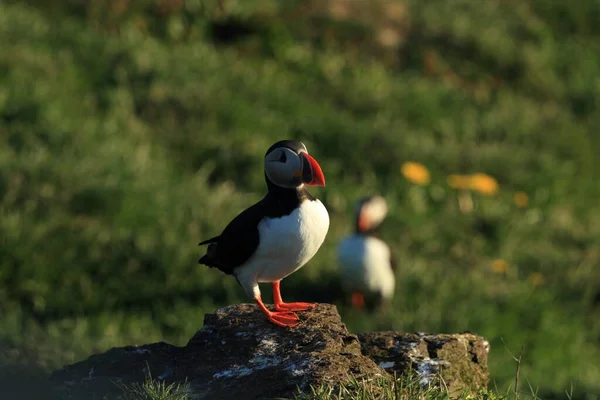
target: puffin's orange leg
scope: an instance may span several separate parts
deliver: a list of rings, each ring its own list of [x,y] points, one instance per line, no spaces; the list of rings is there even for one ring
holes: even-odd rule
[[[277,325],[284,327],[293,327],[299,324],[300,320],[297,315],[291,312],[272,312],[268,310],[262,301],[261,296],[255,298],[255,300],[263,312],[267,317],[270,321]]]
[[[360,309],[364,308],[365,304],[365,301],[363,293],[359,291],[356,291],[352,293],[352,299],[351,297],[352,304],[355,309]]]
[[[280,289],[280,281],[276,281],[272,283],[273,287],[273,298],[275,309],[279,311],[304,311],[315,307],[314,303],[297,302],[291,303],[284,303],[281,296]]]

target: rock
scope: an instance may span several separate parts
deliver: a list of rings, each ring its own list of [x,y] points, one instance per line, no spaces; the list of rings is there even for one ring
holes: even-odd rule
[[[305,390],[311,385],[343,382],[349,378],[349,372],[358,377],[372,378],[386,375],[385,371],[361,353],[361,346],[356,335],[349,333],[342,321],[335,306],[327,304],[318,304],[314,310],[297,313],[304,320],[297,328],[282,328],[268,322],[256,305],[244,304],[224,308],[205,316],[204,327],[193,336],[186,346],[178,347],[163,343],[115,348],[54,372],[50,378],[63,397],[81,399],[103,398],[105,394],[121,392],[113,381],[132,382],[142,382],[149,368],[153,378],[169,383],[187,380],[196,399],[259,399],[279,397],[293,397],[298,388]]]
[[[420,333],[416,334],[401,334],[397,332],[375,332],[358,335],[363,353],[371,358],[389,373],[399,375],[405,373],[412,368],[420,377],[422,385],[436,384],[440,383],[436,376],[441,376],[450,393],[456,393],[464,388],[473,391],[486,387],[489,380],[489,374],[487,366],[487,360],[489,349],[489,344],[484,338],[470,333],[433,335]]]
[[[486,386],[488,381],[487,358],[489,344],[483,338],[469,333],[449,335],[405,334],[394,332],[380,332],[355,335],[348,332],[334,305],[318,304],[314,310],[299,313],[303,323],[295,328],[281,328],[269,322],[255,305],[244,304],[223,308],[205,316],[203,328],[194,335],[183,348],[164,343],[115,348],[54,372],[50,378],[62,398],[84,399],[101,398],[110,393],[121,393],[115,382],[143,382],[149,370],[154,379],[168,383],[187,381],[195,399],[235,399],[292,398],[299,388],[303,390],[325,383],[339,384],[349,379],[348,372],[359,379],[390,375],[385,372],[403,374],[411,369],[417,373],[423,385],[438,384],[438,371],[451,392],[465,388],[475,391]]]

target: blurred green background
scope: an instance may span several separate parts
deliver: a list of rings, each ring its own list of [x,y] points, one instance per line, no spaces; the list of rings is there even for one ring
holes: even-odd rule
[[[336,302],[349,329],[445,332],[473,331],[489,339],[492,385],[503,391],[514,381],[515,364],[510,355],[525,347],[520,381],[546,399],[571,398],[588,400],[600,398],[600,161],[599,113],[600,87],[600,6],[596,0],[580,0],[570,3],[551,0],[399,0],[395,1],[323,0],[186,0],[139,1],[117,0],[4,1],[0,6],[0,329],[0,376],[33,388],[50,370],[116,346],[164,340],[182,346],[202,325],[204,313],[227,304],[248,301],[234,279],[198,264],[198,241],[217,235],[231,218],[265,194],[261,157],[270,144],[284,138],[301,139],[322,166],[328,185],[311,191],[327,205],[332,222],[327,240],[313,261],[282,283],[284,299]],[[382,232],[400,260],[394,310],[376,315],[357,314],[342,304],[335,259],[335,244],[352,229],[353,204],[362,195],[380,193],[389,201],[390,215]],[[451,176],[480,173],[474,180]]]

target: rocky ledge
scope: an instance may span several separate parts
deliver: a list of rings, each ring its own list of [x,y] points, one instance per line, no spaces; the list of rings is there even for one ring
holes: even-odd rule
[[[451,393],[458,393],[464,389],[476,391],[487,386],[489,379],[487,360],[489,349],[489,343],[481,337],[471,333],[453,334],[440,334],[434,335],[422,333],[410,334],[401,334],[397,332],[372,332],[358,335],[361,345],[363,354],[369,357],[375,361],[390,374],[400,375],[412,370],[416,372],[423,386],[432,384],[437,385],[443,384]]]
[[[411,366],[421,377],[423,385],[435,382],[431,377],[439,372],[455,387],[477,389],[487,385],[487,352],[485,340],[472,334],[446,335],[402,335],[395,332],[385,332],[357,335],[350,333],[342,322],[335,306],[327,304],[318,304],[314,310],[298,313],[303,319],[302,324],[295,328],[281,328],[268,322],[255,305],[244,304],[222,308],[205,316],[203,328],[194,335],[183,348],[164,343],[116,348],[53,372],[50,378],[61,398],[84,399],[102,398],[112,393],[116,394],[121,391],[115,382],[142,382],[149,371],[154,379],[168,382],[188,381],[195,399],[233,399],[292,398],[299,390],[308,390],[309,386],[347,381],[351,375],[360,379],[387,376],[389,372],[405,373]]]

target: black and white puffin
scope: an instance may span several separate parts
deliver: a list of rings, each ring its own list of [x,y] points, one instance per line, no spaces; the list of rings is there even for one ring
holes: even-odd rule
[[[370,196],[360,200],[356,207],[355,232],[342,240],[338,245],[337,254],[343,290],[350,294],[353,307],[359,309],[367,306],[389,304],[394,295],[395,285],[395,276],[394,272],[396,265],[391,249],[384,241],[377,236],[377,232],[388,211],[387,203],[382,196]]]
[[[323,204],[309,193],[306,186],[325,186],[325,179],[319,163],[308,153],[306,146],[302,142],[294,140],[282,140],[272,145],[267,151],[264,158],[264,173],[268,191],[264,198],[241,213],[228,224],[221,235],[202,242],[198,245],[208,245],[206,255],[200,258],[199,263],[219,269],[226,274],[233,275],[244,289],[248,296],[255,301],[270,321],[281,326],[295,326],[301,321],[293,311],[304,311],[315,306],[310,303],[283,303],[280,291],[280,281],[306,264],[316,253],[324,241],[329,228],[329,215]],[[258,283],[272,282],[275,313],[268,310],[261,298],[261,294]]]

